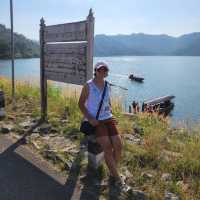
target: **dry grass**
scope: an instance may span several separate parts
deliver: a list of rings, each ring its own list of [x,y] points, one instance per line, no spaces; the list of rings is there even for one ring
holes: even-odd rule
[[[135,135],[133,127],[138,127],[142,129],[142,131],[139,136],[142,141],[140,145],[134,144],[125,140],[124,145],[123,157],[121,165],[123,169],[125,168],[131,173],[131,177],[129,180],[129,184],[148,193],[150,198],[155,200],[162,199],[165,191],[170,191],[178,194],[183,199],[200,199],[200,128],[199,124],[195,124],[189,127],[183,125],[178,128],[170,128],[170,119],[161,117],[156,114],[151,115],[146,113],[140,113],[132,117],[126,118],[122,113],[121,101],[115,98],[112,101],[113,112],[119,123],[119,129],[122,134],[130,134]],[[79,130],[80,121],[82,117],[78,107],[78,99],[80,92],[80,88],[75,88],[69,87],[63,90],[58,87],[54,87],[50,82],[48,88],[48,111],[49,121],[52,122],[55,127],[60,127],[61,133],[67,135],[72,133],[76,133],[80,135]],[[40,117],[40,91],[38,86],[31,85],[27,82],[16,82],[16,96],[18,113],[12,111],[11,106],[11,81],[0,77],[0,89],[3,89],[6,95],[6,109],[9,116],[13,115],[17,117],[24,112],[28,112],[34,117]],[[172,177],[171,181],[166,182],[160,179],[163,173],[170,173]],[[59,120],[65,113],[66,110],[68,122],[61,127]],[[149,180],[140,175],[144,172],[148,172],[153,174],[153,178]],[[177,182],[181,181],[188,187],[184,187]]]

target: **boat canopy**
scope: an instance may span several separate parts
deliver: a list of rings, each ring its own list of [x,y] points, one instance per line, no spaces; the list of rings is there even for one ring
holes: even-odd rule
[[[168,101],[169,101],[174,98],[176,97],[173,95],[167,95],[165,96],[164,96],[156,98],[149,100],[144,101],[144,105],[153,105]]]

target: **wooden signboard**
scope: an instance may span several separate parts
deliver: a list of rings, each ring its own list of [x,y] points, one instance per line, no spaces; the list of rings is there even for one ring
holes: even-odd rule
[[[50,80],[67,83],[82,85],[88,80],[92,78],[93,74],[93,54],[94,32],[94,19],[93,14],[91,8],[89,14],[85,21],[70,23],[46,26],[44,21],[45,20],[41,19],[40,28],[40,43],[41,53],[40,62],[41,84],[41,117],[45,120],[47,116],[47,80]]]
[[[67,83],[77,84],[81,85],[84,84],[87,80],[87,60],[86,56],[87,50],[87,43],[65,43],[63,44],[50,44],[46,45],[45,50],[45,62],[44,66],[45,72],[45,77],[50,80],[59,81]]]
[[[87,39],[86,28],[87,30],[87,23],[86,21],[83,21],[79,22],[71,23],[55,25],[50,26],[46,26],[44,36],[45,42],[60,42],[79,41],[86,41]]]

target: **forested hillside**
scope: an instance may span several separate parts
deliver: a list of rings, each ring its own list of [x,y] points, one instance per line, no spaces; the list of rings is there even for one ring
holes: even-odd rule
[[[14,33],[15,54],[15,58],[24,58],[39,57],[39,43],[26,38],[26,37],[21,34]],[[11,41],[10,36],[10,29],[8,29],[3,25],[0,24],[0,59],[6,59],[10,58],[10,45]]]

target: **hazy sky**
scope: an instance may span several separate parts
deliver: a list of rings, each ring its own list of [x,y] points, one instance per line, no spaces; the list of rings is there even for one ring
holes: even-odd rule
[[[95,34],[122,34],[139,33],[160,34],[164,33],[173,36],[180,36],[180,35],[192,32],[200,32],[200,14],[199,10],[200,6],[200,0],[106,0],[108,1],[100,0],[13,0],[14,8],[14,31],[23,34],[29,38],[38,40],[39,36],[39,28],[40,18],[44,17],[47,25],[53,24],[64,23],[75,21],[84,20],[88,14],[89,8],[93,8],[95,19]],[[9,0],[0,0],[0,23],[10,27]]]

